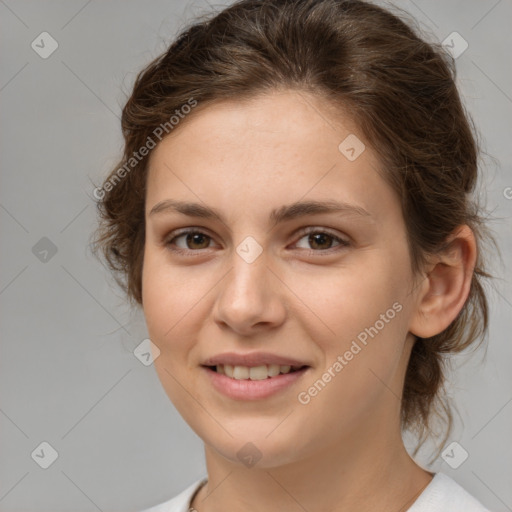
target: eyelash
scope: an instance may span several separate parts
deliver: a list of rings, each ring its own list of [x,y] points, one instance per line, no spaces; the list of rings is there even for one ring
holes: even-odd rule
[[[350,246],[350,243],[346,240],[339,237],[324,229],[309,227],[300,232],[300,236],[296,243],[306,236],[312,234],[323,234],[327,235],[335,241],[339,243],[339,245],[324,250],[302,249],[308,252],[308,255],[322,256],[323,255],[329,255],[336,251]],[[213,238],[206,233],[195,228],[187,228],[173,234],[174,236],[165,241],[165,246],[173,252],[180,254],[200,253],[205,250],[210,248],[194,250],[173,247],[173,242],[177,239],[185,235],[192,234],[201,234],[212,240]]]

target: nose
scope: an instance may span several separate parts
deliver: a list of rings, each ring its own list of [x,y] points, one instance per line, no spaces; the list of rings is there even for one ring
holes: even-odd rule
[[[221,283],[214,308],[214,318],[216,323],[224,329],[228,328],[242,336],[249,336],[263,330],[274,329],[283,323],[286,317],[284,286],[273,270],[268,266],[269,262],[264,250],[255,261],[249,262],[243,259],[237,252],[233,251],[231,268]]]

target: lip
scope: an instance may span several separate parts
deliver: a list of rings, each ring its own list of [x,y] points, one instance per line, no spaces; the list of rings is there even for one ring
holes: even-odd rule
[[[245,401],[265,399],[286,389],[297,383],[310,368],[309,366],[293,372],[282,374],[262,380],[237,380],[216,372],[205,366],[201,368],[206,374],[215,389],[222,394],[232,399]]]
[[[298,367],[311,365],[307,362],[298,360],[287,356],[283,356],[266,352],[254,352],[243,354],[231,352],[226,352],[209,358],[202,363],[203,366],[229,365],[238,366],[246,366],[250,367],[262,365],[268,365],[272,364],[293,366]]]

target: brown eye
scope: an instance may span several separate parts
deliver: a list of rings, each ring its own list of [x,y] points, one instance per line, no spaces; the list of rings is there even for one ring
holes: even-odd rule
[[[329,249],[332,245],[333,237],[324,233],[317,233],[315,234],[310,234],[308,237],[308,242],[313,249]]]
[[[176,236],[168,241],[165,245],[171,246],[175,246],[177,251],[188,251],[186,250],[194,251],[208,248],[212,239],[207,235],[201,232],[197,231],[188,231]],[[182,240],[178,243],[176,242]]]
[[[186,235],[186,240],[187,248],[192,249],[202,249],[208,247],[210,240],[208,236],[201,233],[190,233]]]
[[[315,252],[322,252],[339,246],[344,247],[348,246],[350,243],[339,237],[324,231],[318,230],[311,230],[303,235],[297,243],[297,246],[301,248],[308,249]],[[306,240],[303,246],[300,245],[302,240]]]

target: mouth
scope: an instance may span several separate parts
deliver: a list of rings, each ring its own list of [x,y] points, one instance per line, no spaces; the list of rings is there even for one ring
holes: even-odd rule
[[[245,380],[258,381],[270,379],[279,376],[302,371],[310,367],[306,365],[298,366],[271,364],[267,365],[260,365],[251,367],[247,366],[223,364],[217,364],[219,365],[207,366],[203,366],[211,371],[234,380]]]
[[[242,401],[248,401],[268,399],[273,396],[281,394],[297,385],[311,367],[306,365],[298,366],[271,364],[260,364],[256,366],[244,366],[224,364],[218,364],[214,366],[201,365],[210,384],[217,392],[233,400]]]

